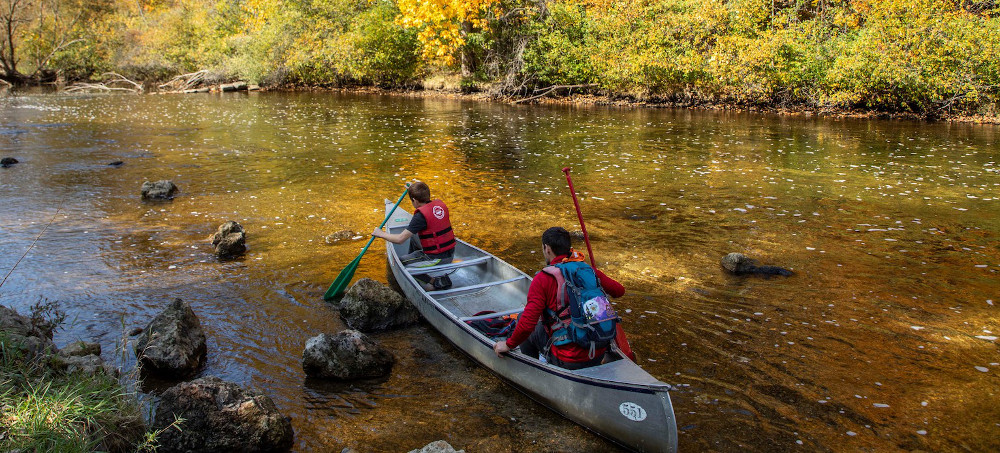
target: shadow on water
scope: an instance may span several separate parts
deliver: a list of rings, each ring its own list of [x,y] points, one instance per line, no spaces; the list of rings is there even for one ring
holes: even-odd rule
[[[72,320],[55,341],[92,340],[112,351],[124,328],[143,327],[176,296],[192,304],[208,337],[208,360],[202,372],[262,390],[294,421],[297,451],[409,451],[441,438],[466,451],[617,451],[616,447],[534,403],[472,362],[425,324],[376,336],[398,358],[392,374],[382,381],[345,384],[306,382],[300,363],[306,339],[347,328],[322,295],[341,269],[355,257],[383,216],[382,199],[397,196],[405,179],[422,178],[450,207],[457,235],[533,275],[542,265],[538,234],[554,224],[580,229],[561,168],[570,165],[599,268],[626,285],[629,293],[616,303],[642,368],[671,385],[682,451],[998,450],[1000,435],[995,390],[999,385],[997,279],[1000,268],[997,127],[614,108],[520,107],[431,99],[300,93],[255,93],[217,96],[17,96],[0,99],[0,150],[21,162],[0,172],[0,272],[7,274],[47,223],[53,222],[0,290],[0,302],[23,311],[42,298],[61,302]],[[732,251],[796,272],[791,278],[732,277],[719,270],[719,258]],[[239,260],[218,261],[207,238],[227,219],[246,227],[249,251]],[[177,198],[164,204],[139,201],[141,183],[169,178],[181,188]],[[363,258],[355,276],[391,282],[379,242]],[[328,244],[325,237],[342,230],[357,235]]]

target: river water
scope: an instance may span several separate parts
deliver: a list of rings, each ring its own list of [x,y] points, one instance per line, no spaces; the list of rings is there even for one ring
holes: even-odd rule
[[[579,229],[561,167],[570,166],[599,266],[629,289],[617,305],[642,368],[678,388],[672,394],[683,451],[865,450],[996,451],[1000,446],[1000,129],[994,126],[772,116],[703,111],[502,105],[445,99],[302,93],[249,94],[162,96],[25,96],[0,99],[0,157],[16,157],[21,162],[0,172],[0,273],[10,276],[0,289],[0,303],[25,312],[40,302],[56,302],[69,316],[55,342],[99,341],[110,360],[124,331],[144,325],[176,296],[191,303],[208,335],[208,362],[203,372],[263,391],[293,420],[296,451],[402,452],[442,439],[467,451],[619,451],[616,447],[532,402],[466,358],[426,324],[374,337],[395,351],[398,362],[388,379],[341,384],[305,380],[300,357],[306,339],[346,328],[322,294],[343,267],[353,259],[383,215],[382,199],[399,197],[404,180],[422,178],[451,207],[457,235],[532,274],[542,266],[539,235],[548,225]],[[249,250],[242,260],[219,262],[207,238],[226,220],[238,220],[248,231]],[[796,271],[790,278],[733,277],[723,273],[718,260],[732,251]],[[143,181],[174,180],[181,192],[171,203],[145,203],[138,196]],[[375,242],[355,276],[387,281],[383,245]],[[344,229],[364,238],[327,243],[325,236]]]

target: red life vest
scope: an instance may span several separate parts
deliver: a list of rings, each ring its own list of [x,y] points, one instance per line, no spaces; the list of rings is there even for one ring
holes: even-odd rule
[[[439,254],[455,248],[455,237],[451,226],[448,207],[440,200],[434,200],[416,209],[424,216],[427,223],[427,228],[423,231],[419,233],[419,240],[424,252],[428,254]]]

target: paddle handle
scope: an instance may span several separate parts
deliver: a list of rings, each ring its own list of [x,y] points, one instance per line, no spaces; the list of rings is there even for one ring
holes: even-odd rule
[[[589,238],[584,222],[582,214],[572,181],[570,175],[570,168],[565,166],[562,170],[565,174],[577,213],[579,221],[584,237],[584,241],[585,241],[592,266],[596,269],[595,259],[590,245]]]
[[[388,221],[392,216],[395,210],[406,196],[407,195],[410,184],[406,183],[406,188],[402,194],[381,224],[380,223],[379,229],[383,228]],[[364,247],[359,255],[359,258],[366,253],[366,252],[375,239],[375,236],[371,236],[365,247]]]

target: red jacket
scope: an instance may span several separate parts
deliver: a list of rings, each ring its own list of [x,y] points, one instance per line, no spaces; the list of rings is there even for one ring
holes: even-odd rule
[[[515,330],[506,341],[507,346],[512,349],[524,342],[535,329],[538,322],[542,319],[546,307],[556,312],[558,308],[557,293],[558,287],[555,277],[540,271],[535,276],[530,285],[527,297],[527,303],[523,311],[519,316]],[[552,352],[555,357],[565,362],[581,362],[590,360],[589,350],[574,343],[570,343],[565,345],[552,347]],[[598,269],[594,270],[604,290],[610,297],[615,298],[623,296],[625,292],[623,285],[607,276]],[[565,255],[555,257],[551,264],[561,262]],[[546,332],[551,336],[551,325],[545,325]],[[604,353],[605,349],[600,349],[594,352],[598,356]]]

